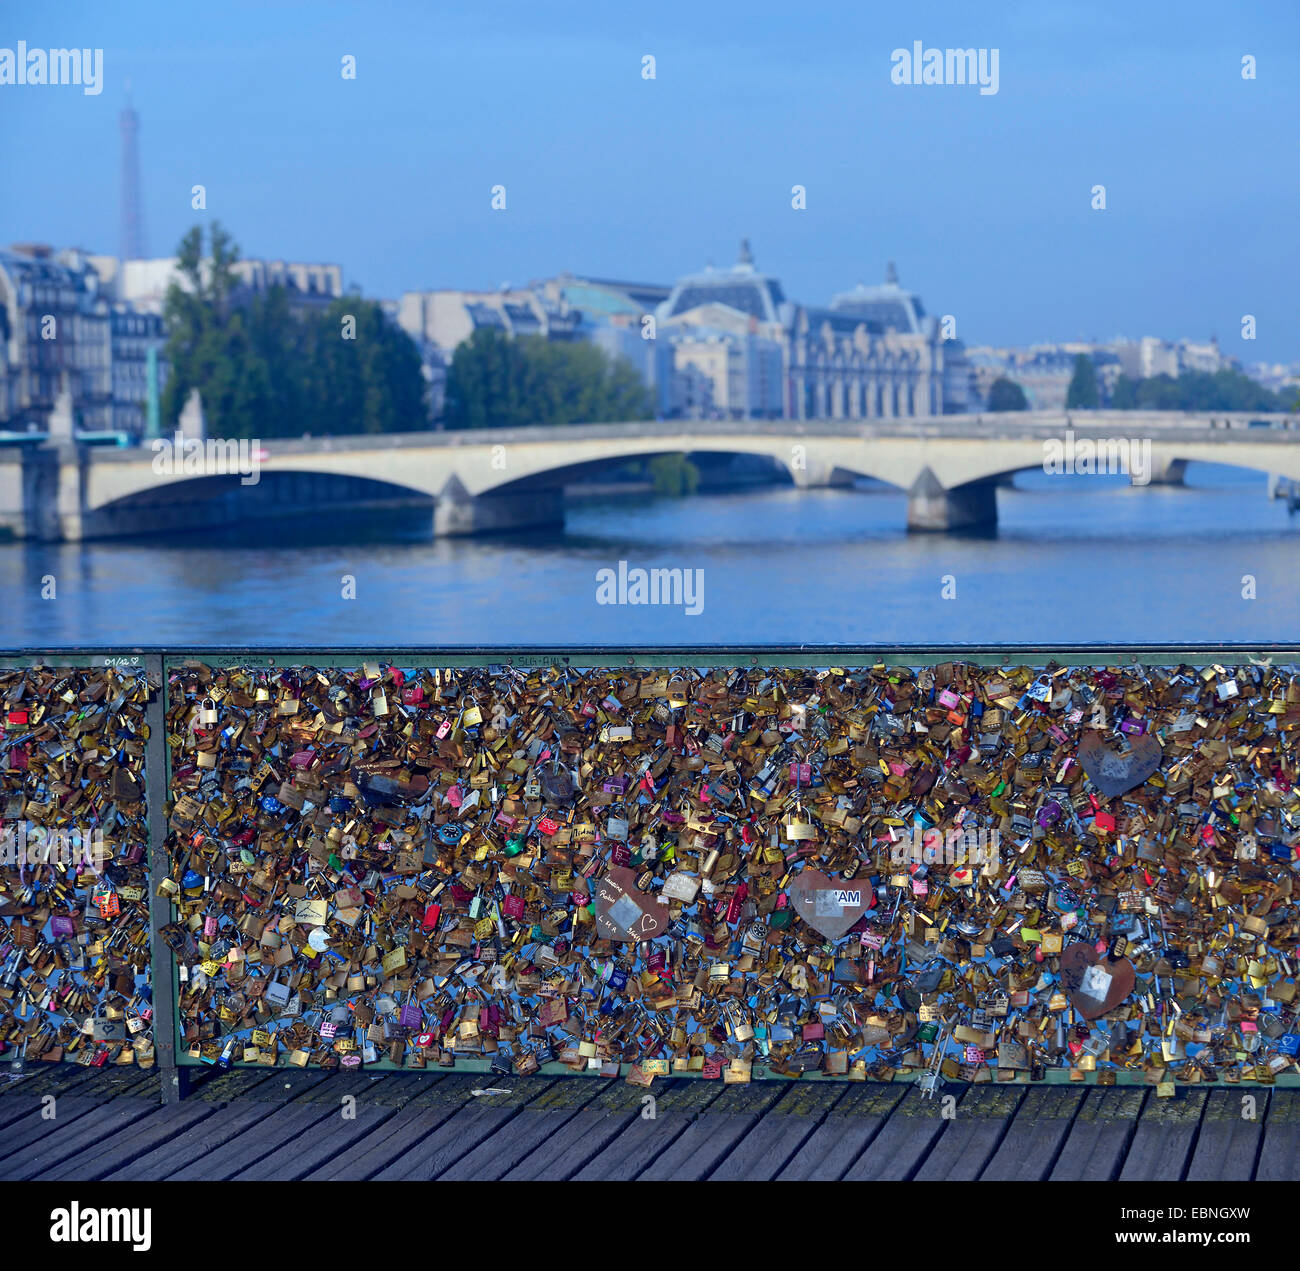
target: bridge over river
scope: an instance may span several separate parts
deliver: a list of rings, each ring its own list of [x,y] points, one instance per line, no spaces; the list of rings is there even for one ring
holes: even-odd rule
[[[323,515],[345,508],[409,506],[429,510],[436,534],[466,535],[563,522],[563,487],[629,462],[672,453],[765,456],[786,467],[798,488],[850,485],[858,476],[878,479],[907,492],[909,529],[952,531],[997,523],[997,483],[1017,471],[1042,470],[1051,458],[1095,456],[1101,471],[1115,471],[1119,459],[1142,464],[1135,481],[1178,482],[1188,462],[1226,463],[1300,481],[1300,415],[1115,411],[1063,411],[930,417],[882,421],[671,421],[270,440],[252,449],[253,474],[209,440],[206,464],[191,464],[152,447],[108,448],[61,441],[0,451],[0,525],[13,535],[50,541],[192,531],[263,517]]]

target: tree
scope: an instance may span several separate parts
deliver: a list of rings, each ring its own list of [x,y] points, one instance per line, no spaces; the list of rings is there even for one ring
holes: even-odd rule
[[[1018,383],[1001,376],[991,384],[989,396],[989,408],[990,412],[1025,411],[1028,405],[1023,389]]]
[[[1293,409],[1289,394],[1273,392],[1238,370],[1224,367],[1215,373],[1188,371],[1176,378],[1166,374],[1145,378],[1118,377],[1112,402],[1117,409],[1188,411],[1210,411],[1275,412]]]
[[[1100,396],[1095,366],[1086,354],[1079,354],[1075,357],[1073,374],[1067,392],[1066,409],[1096,409],[1100,402]]]
[[[233,267],[239,258],[238,248],[219,223],[214,221],[209,234],[210,256],[204,261],[202,228],[196,226],[185,235],[178,249],[177,269],[185,283],[171,282],[165,300],[164,315],[169,334],[166,356],[172,370],[160,405],[164,419],[175,420],[194,387],[200,389],[209,431],[219,436],[246,437],[256,436],[255,421],[267,407],[270,388],[269,374],[254,350],[242,314],[232,310],[231,298],[237,282]]]
[[[608,357],[601,348],[588,342],[556,343],[534,335],[511,338],[495,328],[479,328],[455,350],[447,376],[447,427],[461,429],[547,425],[644,419],[652,416],[652,401],[637,371],[625,359]]]
[[[276,286],[254,296],[242,291],[234,267],[240,258],[237,245],[215,221],[209,236],[210,256],[204,260],[202,230],[195,226],[179,244],[177,266],[185,285],[170,286],[165,305],[171,372],[161,406],[166,419],[175,420],[193,388],[200,390],[211,435],[241,438],[398,431],[428,426],[419,356],[410,338],[387,320],[379,306],[354,294],[336,300],[323,309],[295,313],[283,288]]]

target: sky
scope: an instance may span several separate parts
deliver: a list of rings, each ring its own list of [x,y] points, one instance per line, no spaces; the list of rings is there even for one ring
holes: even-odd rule
[[[1225,5],[1216,0],[885,4],[683,3],[364,3],[229,0],[221,5],[11,0],[0,6],[0,48],[103,48],[104,90],[0,84],[0,244],[35,241],[116,253],[119,241],[118,119],[128,78],[139,117],[147,253],[167,256],[190,225],[219,218],[249,256],[340,263],[346,282],[377,298],[421,288],[518,285],[563,271],[665,283],[707,264],[730,266],[742,235],[792,299],[818,305],[858,282],[880,282],[889,259],[932,314],[953,316],[967,345],[1150,335],[1218,340],[1244,362],[1300,361],[1296,220],[1300,199],[1300,5],[1291,0]],[[892,83],[892,52],[923,46],[998,50],[999,88]],[[207,211],[191,209],[193,185],[206,186]],[[1255,316],[1256,340],[1241,338],[1245,314]],[[1243,56],[1256,58],[1256,79],[1242,78]],[[791,207],[793,186],[804,186],[806,208]],[[356,58],[356,79],[342,77],[344,56]],[[496,185],[505,186],[505,210],[491,208]],[[1106,209],[1093,209],[1096,185],[1105,186]]]

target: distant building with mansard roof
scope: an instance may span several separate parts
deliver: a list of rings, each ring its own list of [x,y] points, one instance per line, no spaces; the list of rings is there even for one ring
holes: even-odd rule
[[[788,418],[888,419],[965,411],[970,377],[960,341],[943,338],[939,322],[927,316],[919,298],[901,287],[892,261],[882,286],[858,286],[834,297],[827,307],[804,305],[788,300],[778,279],[757,270],[747,239],[742,241],[739,259],[729,270],[709,269],[680,278],[656,312],[661,334],[677,339],[690,327],[778,343],[781,355],[781,413]]]

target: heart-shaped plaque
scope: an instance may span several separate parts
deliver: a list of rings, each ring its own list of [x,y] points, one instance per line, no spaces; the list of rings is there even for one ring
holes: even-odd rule
[[[848,883],[833,880],[815,869],[804,869],[790,885],[789,894],[796,913],[813,928],[830,939],[837,939],[845,935],[872,906],[873,896],[870,887],[861,882]]]
[[[1081,741],[1078,752],[1079,761],[1094,785],[1108,798],[1116,797],[1144,783],[1160,766],[1162,751],[1159,741],[1151,734],[1139,735],[1133,740],[1129,752],[1122,753],[1107,746],[1096,732],[1088,732]]]
[[[636,886],[636,873],[629,868],[613,867],[592,884],[596,926],[601,938],[624,942],[648,940],[661,933],[668,924],[668,906],[659,904],[655,898],[638,890]]]
[[[1088,1021],[1108,1013],[1132,993],[1135,983],[1135,968],[1127,958],[1112,959],[1101,956],[1093,945],[1077,941],[1066,948],[1060,956],[1061,983],[1076,1010]]]

